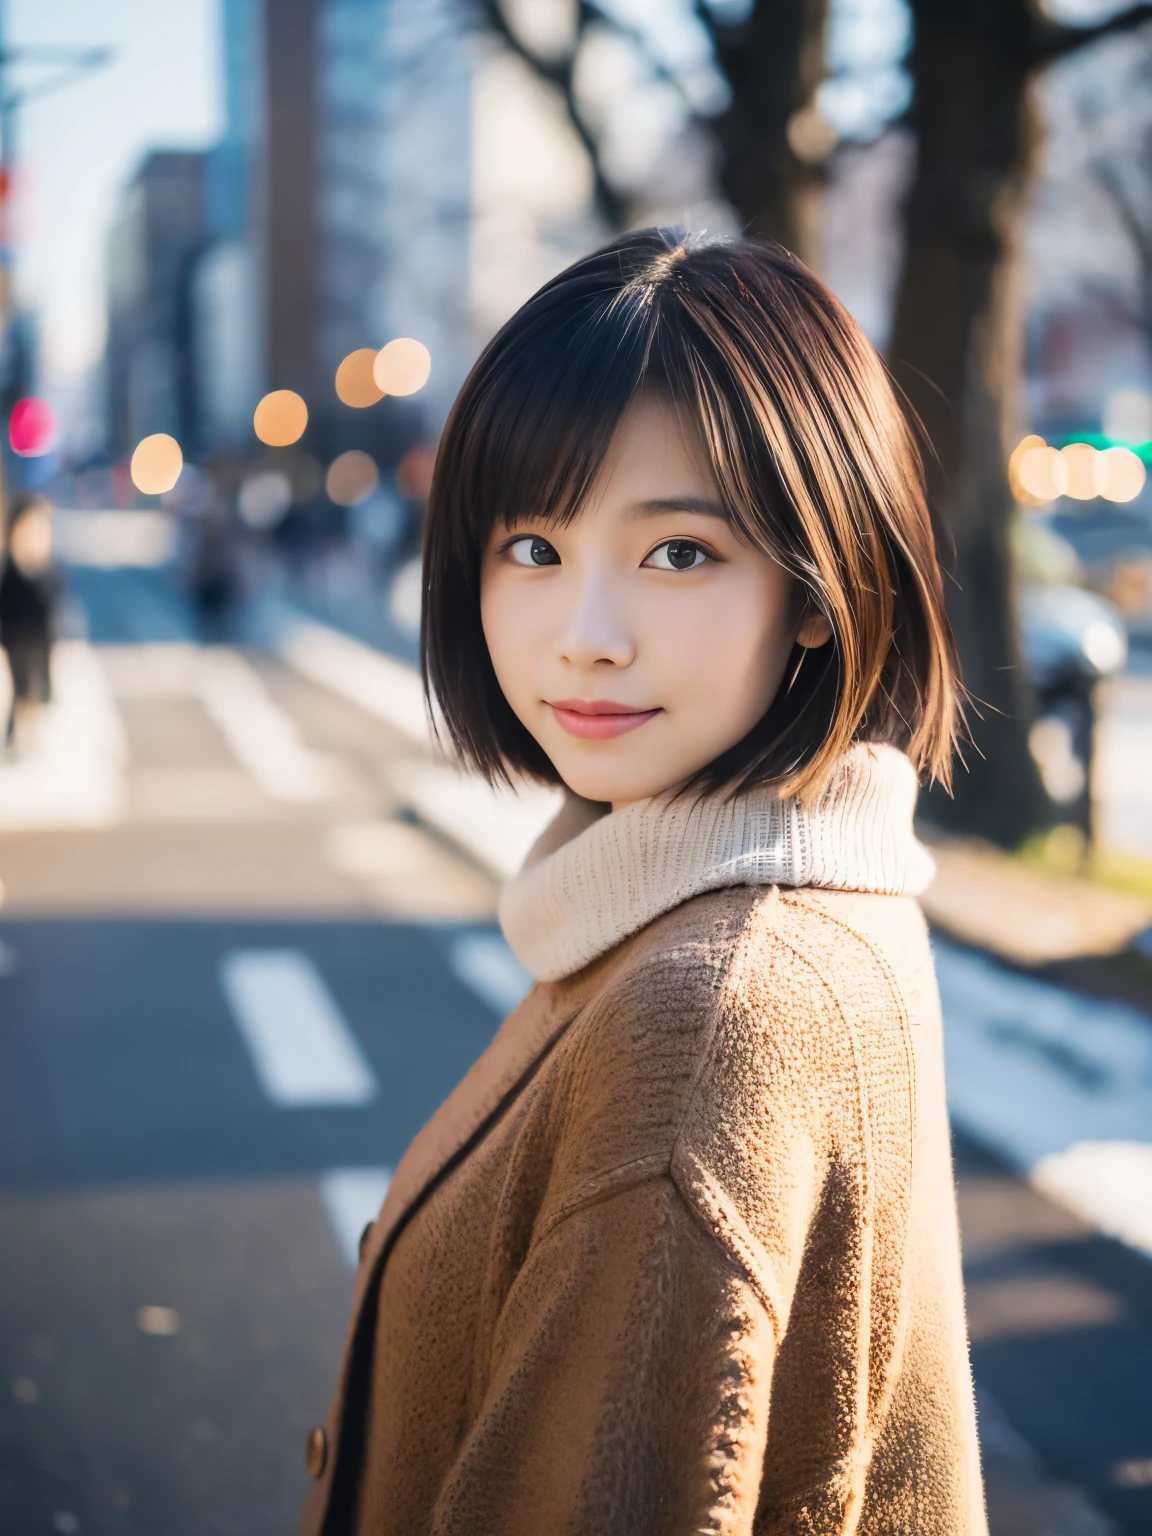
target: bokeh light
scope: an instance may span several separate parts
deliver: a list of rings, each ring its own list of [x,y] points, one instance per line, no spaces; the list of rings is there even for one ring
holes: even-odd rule
[[[1087,624],[1081,637],[1081,649],[1089,661],[1101,674],[1106,675],[1122,668],[1127,659],[1127,647],[1122,632],[1114,625],[1102,619],[1094,619]]]
[[[1064,446],[1059,452],[1067,468],[1067,484],[1064,492],[1069,498],[1079,500],[1092,500],[1099,494],[1096,481],[1096,460],[1099,452],[1089,443],[1074,442]]]
[[[130,468],[131,478],[137,490],[144,494],[159,495],[172,489],[179,477],[183,466],[182,450],[176,440],[168,434],[161,433],[148,436],[139,443],[132,456]]]
[[[404,396],[418,392],[429,379],[431,368],[431,358],[428,349],[420,342],[411,338],[398,338],[386,344],[376,356],[373,369],[374,382],[384,394]]]
[[[1016,473],[1021,487],[1032,498],[1035,505],[1046,505],[1065,493],[1068,483],[1068,464],[1057,449],[1042,444],[1029,447],[1021,456],[1016,467]]]
[[[818,164],[828,159],[837,146],[839,136],[836,129],[813,102],[793,114],[787,123],[786,134],[789,146],[800,161],[805,164]]]
[[[263,470],[248,477],[241,486],[237,504],[240,517],[247,526],[258,531],[270,529],[280,522],[291,505],[293,497],[292,482],[283,470]]]
[[[419,502],[426,501],[430,493],[436,458],[436,449],[426,444],[416,444],[403,455],[395,470],[395,485],[400,494],[408,500]]]
[[[1025,454],[1034,449],[1047,447],[1042,437],[1032,434],[1023,438],[1011,454],[1008,463],[1008,478],[1012,493],[1017,502],[1027,506],[1043,505],[1044,503],[1025,486],[1020,477],[1020,464]]]
[[[343,404],[355,408],[367,408],[383,398],[384,391],[377,385],[373,372],[377,356],[376,349],[362,348],[349,353],[340,364],[335,376],[335,388],[337,396]]]
[[[298,441],[303,434],[308,422],[308,412],[306,404],[300,395],[290,390],[276,390],[265,395],[257,405],[253,420],[255,434],[261,442],[274,447],[288,446]]]
[[[1098,453],[1095,462],[1095,476],[1098,494],[1111,501],[1121,503],[1133,500],[1143,488],[1147,477],[1145,465],[1137,454],[1124,446],[1114,446]]]
[[[351,450],[339,455],[330,465],[325,480],[325,490],[331,501],[341,506],[353,506],[367,499],[375,489],[379,479],[379,471],[371,456],[359,450]]]
[[[48,402],[38,397],[27,397],[17,401],[11,412],[9,427],[10,444],[15,453],[23,457],[38,457],[48,452],[55,446],[57,430],[54,412]]]

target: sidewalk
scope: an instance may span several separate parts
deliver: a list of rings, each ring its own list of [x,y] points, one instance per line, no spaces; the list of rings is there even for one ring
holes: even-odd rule
[[[932,926],[962,942],[990,952],[1016,965],[1032,967],[1083,956],[1116,954],[1152,925],[1152,899],[1106,889],[1090,882],[1031,867],[981,840],[944,837],[921,825],[918,833],[931,849],[937,865],[937,875],[921,902]]]

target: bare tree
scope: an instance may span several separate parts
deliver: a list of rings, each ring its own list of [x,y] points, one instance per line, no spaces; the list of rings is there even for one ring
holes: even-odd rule
[[[572,124],[592,161],[597,209],[611,228],[627,227],[633,212],[631,200],[604,172],[600,143],[576,89],[577,61],[582,47],[596,28],[610,28],[634,42],[652,75],[683,90],[690,116],[706,123],[721,147],[719,185],[747,230],[800,251],[804,245],[803,199],[820,173],[796,154],[789,143],[788,124],[810,99],[822,72],[822,36],[828,0],[758,0],[740,20],[729,19],[731,9],[705,0],[691,0],[693,15],[709,38],[714,58],[728,83],[728,106],[716,116],[695,110],[675,70],[663,62],[642,30],[619,19],[607,4],[577,0],[574,31],[568,49],[547,57],[532,49],[515,23],[515,10],[503,0],[480,0],[481,15],[492,31],[543,80],[554,86],[563,98]]]
[[[1018,392],[1020,332],[1016,274],[1024,200],[1036,164],[1038,139],[1029,87],[1038,70],[1102,36],[1131,28],[1152,16],[1152,7],[1139,4],[1092,28],[1069,28],[1044,20],[1027,0],[911,0],[915,31],[910,63],[915,87],[911,117],[918,148],[916,173],[904,207],[905,254],[890,347],[890,364],[927,433],[929,494],[951,573],[948,596],[967,686],[976,700],[966,772],[958,774],[955,798],[931,797],[931,814],[943,824],[1011,845],[1053,817],[1026,743],[1033,703],[1020,657],[1007,538],[1014,505],[1006,476],[1004,435]]]
[[[929,814],[954,830],[979,833],[1010,847],[1054,815],[1026,743],[1033,705],[1020,657],[1007,538],[1014,506],[1006,475],[1005,428],[1017,400],[1022,319],[1016,301],[1020,224],[1039,142],[1029,90],[1038,70],[1103,36],[1130,29],[1152,17],[1152,4],[1136,5],[1093,27],[1071,28],[1044,19],[1033,0],[909,0],[914,24],[912,125],[918,148],[915,176],[903,208],[904,256],[889,354],[894,373],[924,431],[930,499],[950,577],[948,596],[967,686],[973,696],[972,737],[953,799],[932,795]],[[712,0],[694,0],[694,14],[707,31],[730,90],[729,105],[713,124],[722,153],[720,184],[746,228],[805,253],[805,202],[819,173],[798,157],[789,136],[821,78],[826,0],[756,0],[738,21]],[[615,226],[627,221],[629,209],[599,168],[596,138],[583,118],[573,86],[575,53],[551,65],[534,60],[506,19],[501,0],[482,0],[489,21],[516,50],[562,90],[576,127],[597,166],[597,193],[602,211]],[[579,30],[612,22],[596,0],[580,0]]]
[[[827,14],[827,0],[758,0],[743,24],[725,23],[720,12],[697,0],[697,14],[711,35],[717,59],[731,86],[731,105],[715,124],[723,155],[720,176],[722,188],[750,234],[770,238],[806,256],[812,239],[806,205],[820,175],[810,160],[799,158],[790,140],[789,128],[811,101],[823,73],[823,36]]]
[[[1135,260],[1136,284],[1125,293],[1115,282],[1106,289],[1097,279],[1086,284],[1086,290],[1121,312],[1128,323],[1142,333],[1152,356],[1152,26],[1139,32],[1122,59],[1122,72],[1117,74],[1115,53],[1100,61],[1107,68],[1107,83],[1098,79],[1095,90],[1082,88],[1074,93],[1076,161],[1072,174],[1085,179],[1105,197]]]

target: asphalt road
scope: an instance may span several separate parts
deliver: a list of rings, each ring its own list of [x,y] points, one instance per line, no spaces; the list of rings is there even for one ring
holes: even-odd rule
[[[106,1532],[124,1536],[277,1536],[291,1530],[304,1485],[303,1436],[324,1410],[336,1366],[351,1288],[350,1251],[407,1140],[484,1046],[519,982],[496,941],[493,880],[408,812],[399,784],[413,773],[413,746],[401,733],[257,652],[234,646],[202,651],[163,572],[80,570],[73,578],[90,637],[65,654],[64,724],[30,747],[26,763],[0,769],[0,942],[0,1532]],[[962,1140],[958,1148],[971,1315],[994,1536],[1091,1536],[1152,1530],[1152,1264],[1034,1192],[985,1146]],[[295,1027],[290,1049],[267,1039],[261,1019],[288,996]]]

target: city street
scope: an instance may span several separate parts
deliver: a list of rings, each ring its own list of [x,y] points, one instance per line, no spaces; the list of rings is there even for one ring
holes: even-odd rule
[[[199,646],[168,568],[73,569],[71,637],[57,651],[58,697],[28,758],[0,767],[0,1042],[0,1381],[0,1531],[116,1532],[128,1536],[272,1535],[290,1531],[305,1482],[303,1437],[325,1408],[342,1340],[356,1242],[409,1138],[481,1050],[525,983],[494,924],[496,854],[470,785],[432,760],[403,672],[339,649],[342,637],[306,623],[279,643]],[[1138,1012],[1023,977],[946,941],[939,948],[957,1109],[966,1127],[957,1144],[972,1331],[994,1536],[1091,1536],[1152,1530],[1152,1265],[1136,1236],[1120,1243],[1019,1176],[1052,1155],[1045,1105],[1087,1143],[1097,1108],[1114,1136],[1151,1139],[1152,1027]],[[510,864],[545,803],[499,821]]]
[[[275,1533],[290,1530],[305,1481],[302,1439],[328,1398],[350,1295],[352,1251],[407,1140],[488,1041],[503,1005],[499,960],[485,971],[495,888],[492,879],[396,812],[388,767],[411,747],[379,722],[273,664],[229,650],[199,654],[179,638],[183,617],[141,573],[78,575],[94,641],[60,658],[104,674],[105,697],[87,674],[89,718],[67,722],[86,761],[65,762],[34,804],[7,785],[0,866],[7,891],[1,988],[4,1070],[0,1075],[0,1307],[4,1382],[0,1530]],[[277,996],[277,964],[301,1005],[294,1060],[258,1055],[261,1000]],[[247,710],[249,768],[212,717],[190,673],[205,659],[230,666],[206,686],[219,717]],[[261,784],[252,720],[262,706],[265,726],[299,729],[265,743]],[[224,983],[248,962],[249,997],[228,999]],[[117,797],[106,757],[122,752],[123,803]],[[118,721],[124,740],[108,742],[101,709]]]

